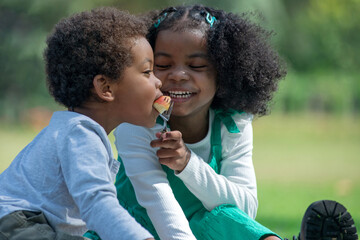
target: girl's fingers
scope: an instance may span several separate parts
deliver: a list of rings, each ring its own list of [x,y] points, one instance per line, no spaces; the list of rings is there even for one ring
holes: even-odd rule
[[[182,135],[180,131],[172,131],[163,133],[160,132],[156,133],[156,137],[160,139],[167,140],[178,140],[178,141],[182,139]]]
[[[160,160],[159,158],[159,163],[163,165],[167,165],[166,166],[170,167],[170,165],[175,161],[171,158],[161,158]]]
[[[183,141],[181,132],[177,131],[173,131],[169,132],[164,132],[166,133],[159,132],[155,134],[158,139],[151,141],[150,145],[153,147],[159,147],[156,153],[158,157],[161,164],[165,165],[174,170],[181,171],[185,168],[190,158],[191,153],[190,152],[185,145]]]
[[[159,157],[159,160],[160,164],[165,165],[174,170],[181,172],[186,166],[190,159],[191,152],[190,151],[186,151],[181,157],[177,156],[178,157]]]
[[[159,139],[151,141],[150,145],[153,147],[168,148],[174,149],[176,148],[180,148],[182,146],[180,142],[175,140],[166,140]]]
[[[160,132],[156,133],[156,137],[159,138],[152,141],[151,141],[150,145],[153,147],[168,148],[173,148],[171,149],[183,147],[182,146],[183,144],[182,137],[181,133],[178,131],[173,131],[171,132],[162,133]]]
[[[150,142],[150,146],[154,148],[157,147],[161,147],[162,143],[162,139],[156,139]]]
[[[170,158],[177,159],[182,157],[185,153],[185,149],[174,149],[164,148],[160,148],[156,153],[159,158]]]
[[[165,135],[167,133],[158,132],[154,135],[159,139],[162,139]]]

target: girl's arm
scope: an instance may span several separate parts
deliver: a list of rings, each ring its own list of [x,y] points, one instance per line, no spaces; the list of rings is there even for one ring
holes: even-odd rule
[[[155,131],[141,127],[128,124],[121,124],[114,133],[116,139],[115,143],[120,156],[122,159],[126,173],[130,180],[134,188],[139,204],[146,209],[149,216],[158,234],[161,239],[195,239],[190,229],[189,224],[180,206],[174,196],[167,179],[166,174],[163,170],[156,155],[156,150],[150,146],[150,141],[155,138]]]
[[[256,181],[252,157],[253,139],[252,135],[251,116],[245,114],[243,115],[236,115],[235,120],[241,133],[229,133],[223,125],[222,130],[222,152],[221,171],[219,175],[199,156],[192,151],[191,153],[190,160],[186,160],[185,154],[183,160],[174,157],[173,163],[166,163],[166,165],[175,170],[176,175],[180,178],[192,193],[202,202],[206,209],[210,211],[217,206],[224,204],[233,204],[237,206],[251,217],[255,218],[257,210],[257,194]],[[164,156],[169,155],[170,144],[173,144],[173,156],[177,156],[181,149],[181,144],[177,143],[175,135],[176,131],[168,133],[169,139],[163,143],[157,142],[156,146],[161,146],[167,148],[158,152],[158,156]],[[181,166],[181,162],[186,164],[185,168]]]
[[[201,200],[206,209],[211,210],[217,206],[224,204],[233,204],[237,206],[251,217],[255,218],[258,204],[257,199],[257,191],[254,167],[252,161],[252,128],[250,123],[244,127],[242,134],[236,134],[239,139],[229,139],[233,141],[223,141],[223,158],[221,162],[221,170],[219,175],[206,163],[192,151],[190,160],[185,169],[177,175],[194,195]]]

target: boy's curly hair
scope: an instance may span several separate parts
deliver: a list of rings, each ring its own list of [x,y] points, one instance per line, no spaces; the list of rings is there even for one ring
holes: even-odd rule
[[[217,91],[212,103],[212,108],[221,109],[234,109],[238,111],[243,111],[261,116],[268,113],[268,105],[274,93],[277,89],[278,81],[286,75],[285,67],[278,55],[271,47],[269,41],[272,33],[251,22],[247,14],[240,15],[198,5],[186,6],[170,7],[160,12],[153,11],[144,16],[151,18],[150,22],[159,24],[155,27],[154,23],[149,27],[148,40],[154,49],[157,34],[162,30],[185,31],[189,29],[198,29],[202,31],[207,39],[207,48],[210,61],[214,63],[217,75]],[[212,27],[205,17],[209,19],[216,18]]]
[[[138,18],[126,12],[110,7],[106,7],[76,14],[62,20],[55,26],[53,32],[49,35],[44,55],[46,65],[47,83],[50,92],[56,101],[67,107],[77,107],[82,105],[91,95],[91,90],[93,87],[93,79],[97,74],[102,74],[115,81],[121,77],[124,69],[132,64],[132,59],[131,48],[136,38],[146,36],[147,30],[146,25]]]

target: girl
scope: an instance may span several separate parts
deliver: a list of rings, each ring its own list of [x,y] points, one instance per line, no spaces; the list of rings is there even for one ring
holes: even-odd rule
[[[155,74],[162,82],[162,92],[171,96],[175,104],[168,126],[170,131],[162,135],[162,122],[150,129],[123,123],[115,130],[116,146],[122,163],[116,181],[118,199],[131,215],[157,238],[166,239],[247,239],[279,239],[273,232],[254,221],[257,209],[257,196],[255,175],[252,160],[252,131],[251,122],[254,115],[263,116],[268,110],[267,104],[276,90],[279,79],[285,76],[285,70],[278,57],[268,44],[269,33],[251,22],[245,17],[196,5],[188,7],[167,8],[148,22],[156,22],[151,26],[147,36],[154,50]],[[335,212],[335,206],[341,206],[329,201],[321,201],[307,210],[302,224],[301,239],[321,234],[329,238],[341,232],[335,226],[335,215],[319,219],[316,213],[324,211],[323,206],[327,206],[330,212],[346,216],[341,221],[345,222],[342,234],[352,228],[352,232],[357,233],[344,207]],[[97,240],[95,233],[86,235]],[[322,223],[328,223],[328,227],[323,227]]]
[[[252,129],[251,122],[254,115],[263,116],[268,110],[267,104],[277,88],[278,80],[285,76],[285,70],[277,55],[271,48],[268,42],[270,34],[260,27],[252,23],[245,17],[206,7],[196,5],[188,7],[167,8],[156,17],[147,37],[154,50],[155,74],[162,82],[162,90],[165,95],[170,95],[175,103],[169,125],[170,132],[161,135],[161,123],[151,129],[125,124],[119,126],[115,131],[116,145],[123,163],[117,177],[116,184],[120,203],[146,228],[155,236],[164,239],[209,239],[265,239],[277,239],[276,234],[254,221],[257,209],[257,196],[256,181],[252,159]],[[159,139],[153,141],[154,135]]]

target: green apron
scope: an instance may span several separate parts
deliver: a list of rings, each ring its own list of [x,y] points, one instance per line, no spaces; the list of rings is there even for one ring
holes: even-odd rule
[[[190,192],[182,181],[175,175],[173,170],[163,165],[162,167],[167,174],[167,177],[176,199],[180,205],[186,217],[189,221],[190,227],[193,233],[198,240],[224,240],[235,239],[252,240],[261,239],[276,234],[258,223],[241,210],[234,205],[221,205],[209,212],[204,207],[201,202]],[[137,201],[133,187],[128,177],[126,176],[123,164],[121,164],[116,180],[117,196],[121,205],[144,227],[157,239],[160,239],[145,210]],[[220,161],[222,160],[221,131],[221,121],[230,133],[238,133],[239,130],[231,116],[237,113],[236,111],[227,111],[215,110],[215,115],[212,127],[211,138],[211,160],[209,164],[219,175],[220,171]],[[89,231],[85,236],[91,239],[97,240],[101,239],[94,232]],[[159,117],[158,123],[163,123]],[[119,161],[122,161],[119,156]]]

